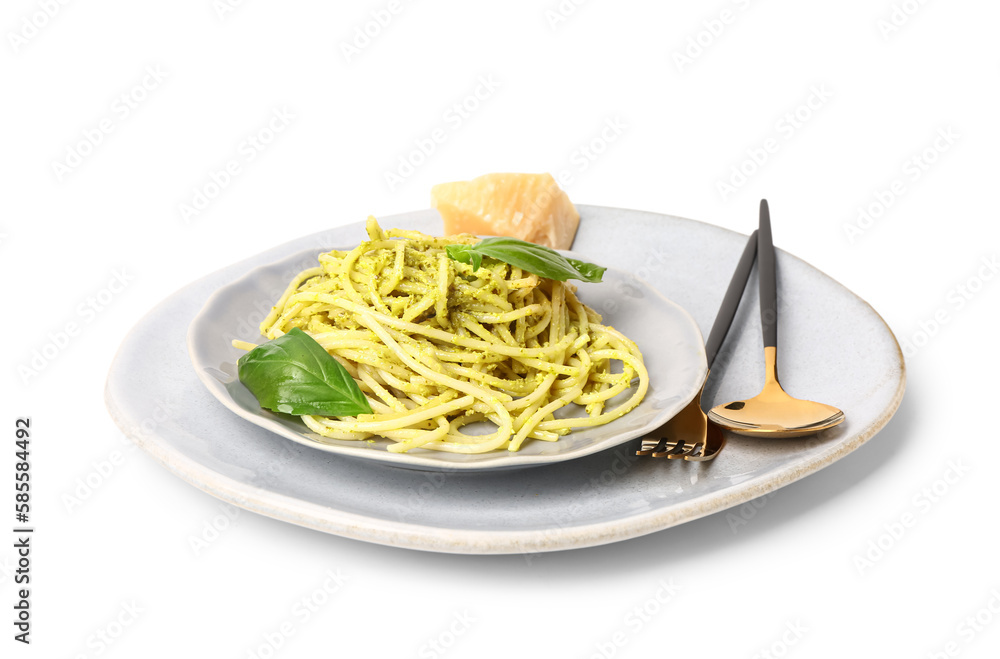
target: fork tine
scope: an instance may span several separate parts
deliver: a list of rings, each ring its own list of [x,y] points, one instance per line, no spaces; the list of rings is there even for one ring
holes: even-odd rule
[[[689,445],[681,440],[678,440],[673,450],[669,452],[668,458],[682,457],[688,451]]]
[[[668,456],[675,455],[684,451],[684,442],[681,440],[672,441],[666,440],[668,446],[661,450],[652,454],[654,458],[658,458]]]
[[[667,454],[668,459],[684,459],[686,460],[693,456],[695,456],[700,452],[701,443],[685,443],[680,449],[668,455]]]
[[[690,455],[692,450],[696,449],[696,445],[688,444],[685,443],[676,450],[665,456],[669,459],[683,459]]]
[[[666,438],[659,439],[643,439],[640,450],[636,451],[636,456],[645,456],[654,454],[655,452],[664,450],[665,446]]]
[[[718,445],[711,445],[711,444],[703,446],[699,455],[685,458],[685,459],[693,461],[710,461],[717,457],[727,443],[724,435],[721,441]]]
[[[699,442],[693,444],[689,446],[689,450],[681,457],[686,460],[696,460],[703,455],[704,449],[704,443]]]
[[[681,440],[671,440],[665,437],[658,439],[643,439],[641,445],[641,449],[635,452],[638,456],[651,456],[655,458],[682,459],[692,461],[704,461],[713,459],[719,451],[711,455],[706,455],[706,446],[705,442],[686,443]]]

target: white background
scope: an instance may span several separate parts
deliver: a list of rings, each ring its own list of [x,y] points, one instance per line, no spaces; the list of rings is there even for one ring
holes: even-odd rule
[[[674,2],[592,0],[581,4],[550,2],[405,1],[366,46],[349,55],[343,50],[389,2],[246,2],[226,11],[213,0],[53,2],[7,0],[0,15],[0,276],[4,314],[2,501],[11,501],[14,418],[30,414],[34,422],[33,645],[13,643],[13,539],[4,531],[0,562],[4,657],[249,657],[291,616],[292,607],[338,569],[349,580],[274,653],[283,657],[729,656],[930,656],[996,657],[1000,641],[1000,576],[994,506],[998,498],[996,407],[997,279],[976,281],[982,260],[999,256],[996,204],[1000,55],[996,33],[1000,5],[985,0],[944,3],[891,0],[808,3],[790,0]],[[574,202],[655,210],[750,232],[760,196],[770,199],[777,243],[845,284],[877,308],[909,350],[907,395],[894,421],[869,444],[840,462],[747,507],[624,543],[533,558],[436,555],[360,543],[243,513],[199,554],[190,545],[223,510],[219,502],[182,482],[125,441],[104,410],[103,385],[109,362],[128,329],[166,295],[211,271],[298,236],[366,218],[427,207],[430,185],[490,171],[570,171]],[[202,211],[186,220],[181,209],[232,158],[241,171]],[[439,126],[448,137],[397,186],[385,176]],[[276,110],[295,116],[251,161],[241,143],[262,129]],[[19,369],[72,321],[80,331],[34,375]],[[733,191],[718,187],[770,138],[778,148]],[[637,629],[625,616],[654,599],[663,579],[681,591]],[[448,109],[476,91],[481,77],[498,84],[458,126]],[[78,505],[68,503],[82,480],[119,453],[119,465]],[[610,119],[623,127],[592,161],[582,154]],[[127,281],[98,312],[80,310],[117,274]],[[918,520],[896,541],[883,536],[908,511]],[[857,563],[879,539],[889,549],[869,568]],[[952,476],[924,511],[921,490]],[[429,649],[432,638],[449,642],[451,627],[462,632],[442,655]],[[94,148],[78,145],[103,124],[111,129]],[[886,205],[860,227],[857,209],[878,203]],[[973,634],[962,620],[978,614],[985,623]],[[96,640],[103,629],[119,635],[105,648]],[[121,94],[139,96],[125,114]],[[960,305],[958,286],[976,288]],[[913,156],[934,161],[915,171]],[[784,115],[800,111],[793,131]],[[3,528],[14,513],[2,503]]]

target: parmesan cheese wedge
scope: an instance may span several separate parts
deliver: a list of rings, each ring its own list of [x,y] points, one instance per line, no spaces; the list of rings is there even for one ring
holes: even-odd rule
[[[445,183],[434,186],[431,192],[431,205],[443,216],[445,236],[465,233],[513,237],[556,249],[570,249],[579,224],[579,214],[565,193],[550,174],[497,173],[484,175],[469,181]]]

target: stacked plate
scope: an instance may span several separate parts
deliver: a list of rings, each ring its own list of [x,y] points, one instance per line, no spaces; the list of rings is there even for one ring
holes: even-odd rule
[[[320,438],[295,419],[263,412],[234,374],[241,351],[231,347],[232,338],[261,342],[257,326],[295,273],[314,264],[318,253],[356,245],[365,237],[363,222],[301,238],[217,272],[181,290],[154,309],[129,333],[112,365],[105,394],[109,411],[125,433],[180,477],[221,499],[258,513],[335,534],[383,544],[438,551],[472,553],[535,552],[603,544],[656,531],[745,502],[821,469],[863,444],[888,422],[903,396],[905,367],[894,335],[870,306],[821,272],[785,253],[777,255],[782,383],[791,394],[837,405],[848,416],[844,424],[815,436],[796,440],[763,440],[731,436],[724,452],[712,462],[661,461],[634,456],[639,437],[656,429],[693,398],[705,375],[702,334],[711,324],[746,237],[703,223],[639,211],[580,206],[581,225],[573,248],[581,257],[611,268],[602,284],[580,284],[580,298],[638,343],[650,372],[651,390],[640,407],[606,426],[574,432],[554,443],[530,441],[519,451],[464,455],[416,449],[404,454],[389,453],[381,441],[350,442]],[[761,389],[763,368],[755,284],[751,283],[705,393],[705,405],[747,396]],[[434,210],[383,218],[382,225],[441,234],[441,222]]]

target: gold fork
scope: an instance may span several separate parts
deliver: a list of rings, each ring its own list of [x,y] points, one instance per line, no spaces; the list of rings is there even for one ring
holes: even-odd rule
[[[736,313],[757,254],[757,230],[750,236],[728,287],[706,343],[706,357],[708,368],[702,387],[692,401],[660,429],[656,436],[644,438],[636,455],[658,458],[681,459],[692,461],[707,461],[715,458],[725,445],[725,438],[721,428],[707,417],[701,406],[701,397],[715,358],[725,339]]]

